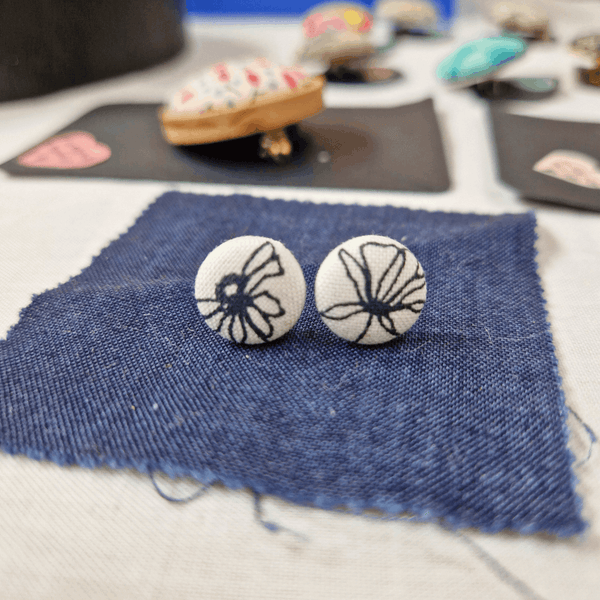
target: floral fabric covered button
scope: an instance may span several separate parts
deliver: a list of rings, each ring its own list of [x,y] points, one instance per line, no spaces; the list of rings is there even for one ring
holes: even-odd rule
[[[299,66],[287,67],[274,64],[263,58],[249,62],[237,63],[219,63],[202,72],[178,91],[160,113],[163,135],[169,143],[177,145],[205,144],[244,137],[262,133],[261,148],[272,158],[291,154],[292,147],[283,129],[323,110],[322,91],[324,80],[321,76],[310,76]]]
[[[242,236],[225,242],[210,252],[199,268],[195,283],[195,295],[199,309],[209,327],[227,339],[244,344],[259,344],[275,340],[289,331],[299,319],[305,302],[306,286],[302,269],[293,255],[281,242],[268,238],[256,236]]]
[[[362,344],[378,344],[390,341],[407,331],[418,319],[426,299],[426,284],[423,269],[416,257],[403,245],[388,237],[373,235],[368,235],[351,239],[336,247],[324,260],[317,274],[315,282],[315,300],[317,309],[324,322],[335,334],[344,339]]]
[[[376,12],[377,16],[391,21],[400,29],[404,30],[421,29],[428,29],[435,26],[438,18],[436,9],[434,5],[424,0],[380,0],[377,5]]]
[[[492,18],[503,30],[514,32],[536,40],[548,41],[550,39],[549,30],[549,19],[545,10],[540,6],[523,2],[505,1],[504,0],[494,5],[492,9]]]
[[[300,60],[316,60],[328,64],[369,56],[375,50],[370,38],[373,22],[373,18],[367,7],[357,3],[345,2],[332,2],[318,5],[312,9],[303,22],[302,27],[304,44],[300,52]]]
[[[247,63],[233,63],[221,62],[200,73],[176,93],[167,107],[174,112],[192,112],[199,114],[220,108],[233,109],[240,105],[247,104],[258,97],[274,92],[300,89],[311,79],[300,65],[289,67],[274,64],[264,58],[259,58]]]

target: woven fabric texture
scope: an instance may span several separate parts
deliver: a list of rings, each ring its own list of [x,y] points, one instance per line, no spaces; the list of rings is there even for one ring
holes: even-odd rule
[[[160,197],[126,234],[108,246],[78,277],[35,298],[0,347],[0,446],[6,451],[65,464],[122,467],[192,476],[208,484],[217,481],[329,509],[342,504],[356,510],[376,508],[392,513],[410,511],[425,519],[443,518],[453,526],[475,526],[491,533],[508,527],[525,533],[543,531],[568,536],[584,530],[566,443],[565,408],[534,258],[535,220],[532,214],[495,216],[434,213],[389,207],[369,207],[274,201],[241,196],[211,197],[172,193]],[[318,266],[330,250],[348,238],[371,233],[389,236],[411,247],[427,274],[428,299],[417,323],[400,340],[378,347],[355,346],[332,335],[315,310],[312,288]],[[259,235],[281,240],[298,258],[307,279],[307,303],[298,324],[285,336],[269,345],[238,346],[213,333],[200,317],[194,297],[194,278],[201,262],[216,245],[239,235]]]

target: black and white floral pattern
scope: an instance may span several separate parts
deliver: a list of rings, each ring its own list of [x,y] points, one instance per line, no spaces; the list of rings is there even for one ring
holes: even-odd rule
[[[318,311],[325,323],[337,334],[354,342],[371,344],[385,342],[397,337],[410,328],[418,318],[426,299],[426,285],[424,272],[419,262],[407,248],[391,239],[380,236],[363,236],[358,244],[344,244],[334,250],[324,262],[317,278],[315,291]]]
[[[196,283],[196,298],[199,310],[210,327],[228,339],[243,344],[252,344],[270,341],[280,336],[292,326],[287,324],[291,318],[296,320],[300,313],[296,308],[297,298],[291,297],[291,312],[298,315],[289,315],[284,305],[287,301],[290,305],[290,298],[285,296],[285,282],[286,272],[280,252],[288,253],[287,260],[295,260],[289,251],[281,244],[279,251],[274,245],[279,243],[265,238],[246,236],[225,243],[214,251],[200,268]],[[302,305],[304,301],[305,285],[302,277],[301,285]],[[241,268],[232,268],[237,258]],[[244,263],[239,262],[239,253],[243,253]],[[301,276],[299,264],[297,269]]]

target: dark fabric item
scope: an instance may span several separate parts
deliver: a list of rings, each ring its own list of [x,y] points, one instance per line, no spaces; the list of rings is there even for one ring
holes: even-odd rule
[[[432,99],[394,108],[370,109],[328,109],[287,129],[294,146],[290,164],[278,165],[271,161],[259,158],[259,136],[197,146],[172,147],[164,139],[159,129],[158,104],[109,105],[97,108],[59,132],[86,131],[111,148],[112,156],[108,161],[90,168],[73,170],[33,168],[20,165],[15,158],[1,166],[12,175],[26,176],[93,177],[258,185],[438,192],[446,191],[450,184],[441,136]]]
[[[475,526],[491,533],[508,527],[528,534],[542,530],[567,537],[584,530],[566,443],[565,408],[534,259],[535,220],[533,214],[488,216],[416,211],[400,208],[271,201],[243,196],[213,197],[168,193],[157,200],[127,233],[109,245],[77,278],[34,298],[0,347],[0,444],[5,451],[66,464],[136,468],[142,472],[163,471],[171,475],[190,475],[207,484],[217,481],[329,509],[342,504],[357,510],[375,507],[392,514],[410,510],[424,519],[444,518],[453,526]],[[335,337],[317,315],[311,290],[319,264],[333,247],[351,237],[371,233],[389,236],[407,244],[422,263],[427,278],[428,298],[419,320],[400,340],[380,347],[356,346]],[[309,286],[306,306],[299,322],[284,338],[265,346],[238,346],[211,332],[200,316],[194,298],[194,279],[200,263],[217,244],[239,235],[260,235],[282,240],[302,264]]]
[[[496,145],[496,151],[499,174],[502,180],[517,189],[526,198],[568,205],[598,211],[600,210],[600,189],[587,188],[540,173],[533,170],[534,165],[552,151],[561,149],[580,152],[593,158],[600,163],[600,149],[598,143],[600,135],[600,123],[573,122],[529,117],[510,113],[506,105],[492,103],[490,109],[491,118]]]
[[[182,15],[185,11],[184,0],[103,0],[96,2],[84,0],[21,0],[2,4],[2,34],[0,38],[0,102],[35,96],[149,67],[174,57],[184,46],[184,34],[182,26]]]
[[[542,78],[518,78],[507,80],[488,80],[471,86],[474,91],[481,97],[487,100],[494,101],[518,100],[521,101],[536,101],[546,99],[558,92],[559,88],[559,81],[556,79]]]

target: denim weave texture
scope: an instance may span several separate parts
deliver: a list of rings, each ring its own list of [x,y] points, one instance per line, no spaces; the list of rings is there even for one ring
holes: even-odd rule
[[[452,526],[472,526],[491,533],[507,528],[526,533],[542,531],[569,537],[584,530],[567,441],[564,403],[535,260],[535,217],[531,214],[497,216],[416,211],[403,208],[276,201],[239,195],[215,197],[169,192],[152,204],[128,232],[110,244],[83,272],[66,283],[35,297],[0,347],[0,445],[4,451],[67,464],[134,468],[146,473],[160,470],[172,476],[191,476],[207,484],[219,481],[232,488],[244,487],[299,503],[328,509],[343,505],[357,511],[373,507],[392,514],[408,511],[423,519],[442,519]],[[317,316],[312,290],[317,268],[330,250],[349,238],[367,234],[386,235],[407,245],[423,265],[427,280],[428,299],[416,324],[399,339],[382,346],[364,347],[336,338]],[[259,235],[283,241],[301,263],[307,282],[307,302],[298,324],[282,338],[262,346],[239,346],[217,335],[203,322],[194,297],[194,280],[201,261],[220,243],[240,235]]]

